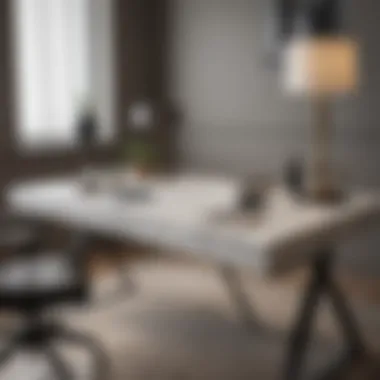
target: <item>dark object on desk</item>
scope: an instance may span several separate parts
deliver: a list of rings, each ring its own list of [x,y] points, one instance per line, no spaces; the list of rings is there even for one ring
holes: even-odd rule
[[[284,181],[287,188],[289,190],[294,194],[299,195],[304,195],[305,191],[305,172],[304,163],[302,159],[294,158],[287,163],[284,172]]]
[[[269,187],[267,181],[262,178],[257,177],[253,179],[248,180],[243,186],[240,196],[238,205],[239,211],[245,213],[256,212],[261,210],[265,205],[266,198]]]
[[[89,149],[94,147],[96,143],[97,139],[97,135],[98,129],[96,118],[93,112],[89,110],[84,111],[78,119],[77,130],[77,135],[78,141],[81,147],[85,149]]]
[[[305,162],[301,159],[293,158],[287,164],[284,171],[284,180],[286,187],[292,194],[303,198],[308,201],[316,202],[320,204],[332,205],[341,203],[344,199],[344,192],[337,186],[328,187],[319,193],[317,198],[311,189],[310,191],[310,184],[307,183]]]
[[[80,148],[86,161],[91,161],[91,151],[95,148],[97,140],[98,134],[98,127],[96,119],[94,112],[89,108],[85,108],[82,112],[78,119],[77,124],[77,140]],[[92,192],[96,192],[97,188],[97,179],[95,175],[92,167],[87,164],[83,169],[81,181],[85,191],[90,193]]]
[[[50,379],[66,379],[75,380],[69,367],[54,348],[56,342],[65,342],[88,349],[92,354],[94,371],[91,379],[108,379],[108,359],[100,348],[88,337],[76,332],[71,331],[56,321],[47,318],[48,312],[55,306],[67,304],[85,304],[88,298],[88,288],[86,242],[83,238],[77,238],[71,248],[64,252],[56,253],[40,251],[28,256],[12,254],[9,259],[2,261],[0,265],[0,311],[7,311],[19,313],[26,321],[25,327],[18,331],[8,340],[0,354],[0,371],[15,355],[24,350],[32,350],[44,354],[54,374]]]

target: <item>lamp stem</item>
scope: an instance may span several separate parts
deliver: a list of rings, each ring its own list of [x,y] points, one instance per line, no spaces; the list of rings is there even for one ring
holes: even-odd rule
[[[332,112],[332,104],[329,96],[320,95],[315,97],[313,100],[313,108],[315,121],[313,141],[314,141],[312,163],[313,167],[312,168],[311,190],[313,199],[320,201],[330,200],[335,192],[332,174],[331,162],[332,138],[333,117]]]

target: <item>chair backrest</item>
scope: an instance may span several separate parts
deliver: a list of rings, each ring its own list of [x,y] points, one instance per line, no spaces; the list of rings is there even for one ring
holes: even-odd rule
[[[0,218],[0,261],[13,254],[20,254],[30,252],[34,252],[38,251],[39,247],[39,239],[38,234],[35,228],[25,223],[18,222],[11,219]]]

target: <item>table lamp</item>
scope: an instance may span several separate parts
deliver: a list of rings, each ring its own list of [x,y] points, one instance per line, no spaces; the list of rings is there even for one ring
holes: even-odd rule
[[[341,194],[332,170],[332,152],[333,126],[332,103],[337,96],[354,91],[358,83],[358,48],[356,43],[347,37],[337,34],[335,35],[317,35],[295,36],[290,38],[284,48],[283,74],[285,92],[290,95],[309,96],[312,102],[314,119],[315,124],[313,133],[311,166],[308,172],[307,185],[308,195],[314,200],[322,202],[335,201]]]

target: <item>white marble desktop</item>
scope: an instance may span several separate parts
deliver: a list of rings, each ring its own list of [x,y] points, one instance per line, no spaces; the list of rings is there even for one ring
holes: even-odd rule
[[[130,239],[165,249],[177,254],[184,253],[192,255],[197,258],[251,268],[263,275],[272,274],[307,262],[318,248],[341,239],[367,226],[369,222],[380,217],[380,195],[376,192],[357,192],[339,206],[323,206],[304,203],[289,196],[283,188],[273,188],[268,194],[267,206],[260,216],[234,216],[240,187],[239,182],[227,179],[193,175],[182,175],[177,177],[149,180],[148,185],[151,191],[147,199],[138,201],[116,196],[110,191],[103,191],[86,193],[77,178],[69,178],[22,183],[10,187],[7,198],[11,210],[17,214],[91,231],[107,236]]]

